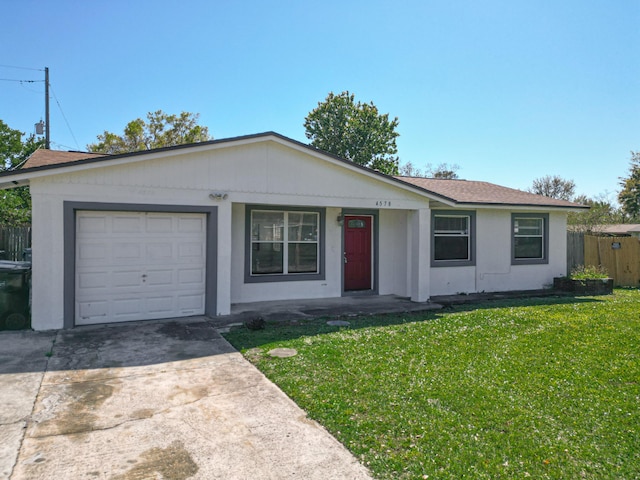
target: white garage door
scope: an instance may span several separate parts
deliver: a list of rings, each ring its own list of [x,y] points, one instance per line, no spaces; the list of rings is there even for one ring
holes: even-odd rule
[[[204,314],[205,300],[205,278],[206,216],[202,214],[186,214],[174,213],[79,211],[76,216],[75,324],[79,325],[177,317]]]

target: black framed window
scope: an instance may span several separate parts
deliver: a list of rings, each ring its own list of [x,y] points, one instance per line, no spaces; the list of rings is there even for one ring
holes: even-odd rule
[[[460,266],[473,265],[475,261],[475,212],[467,211],[432,211],[432,218],[431,222],[432,232],[431,246],[432,254],[432,266]]]

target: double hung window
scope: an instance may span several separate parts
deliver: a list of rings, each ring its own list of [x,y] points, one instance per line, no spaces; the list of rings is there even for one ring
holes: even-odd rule
[[[548,220],[548,214],[512,214],[512,264],[525,264],[548,263],[548,234],[547,230]]]
[[[475,212],[442,212],[434,211],[432,214],[432,266],[451,266],[474,265],[475,234]]]

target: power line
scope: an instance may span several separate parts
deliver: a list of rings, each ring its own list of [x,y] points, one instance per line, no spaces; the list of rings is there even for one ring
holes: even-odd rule
[[[63,144],[53,141],[49,142],[54,146],[61,147],[66,150],[71,151],[75,150],[74,149],[74,147]]]
[[[30,80],[12,79],[0,78],[0,81],[18,82],[23,83],[33,83],[44,82],[44,80]]]
[[[50,89],[51,87],[51,92],[58,106],[69,131],[75,143],[78,150],[80,150],[80,148],[76,138],[64,113],[61,106],[59,101],[53,89],[51,84],[49,84]]]
[[[44,69],[31,68],[27,67],[14,66],[10,65],[6,65],[0,64],[0,67],[6,68],[10,68],[23,70],[40,71],[44,71]]]

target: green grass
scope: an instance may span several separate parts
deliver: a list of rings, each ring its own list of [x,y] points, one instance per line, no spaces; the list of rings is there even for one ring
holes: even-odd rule
[[[432,314],[351,318],[351,328],[328,327],[323,319],[296,325],[268,324],[264,331],[233,330],[225,336],[314,419],[322,424],[381,479],[425,479],[462,478],[639,479],[640,471],[640,290],[616,290],[614,296],[535,299],[479,304]],[[298,355],[290,358],[270,358],[265,352],[276,347],[296,348]]]

